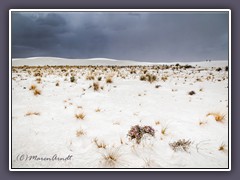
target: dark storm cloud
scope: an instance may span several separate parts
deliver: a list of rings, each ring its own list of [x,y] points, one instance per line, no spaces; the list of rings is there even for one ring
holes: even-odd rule
[[[212,59],[228,59],[228,13],[222,12],[211,12],[213,13],[199,12],[186,13],[180,12],[173,13],[167,12],[120,12],[64,12],[47,13],[39,12],[13,12],[12,17],[12,56],[15,58],[22,57],[47,56],[73,58],[87,58],[102,57],[118,59],[129,59],[143,61],[184,61]]]

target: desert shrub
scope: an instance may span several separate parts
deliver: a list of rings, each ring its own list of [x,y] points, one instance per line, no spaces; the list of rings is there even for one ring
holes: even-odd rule
[[[34,95],[37,96],[37,95],[41,95],[41,90],[35,89],[34,91]]]
[[[188,152],[188,148],[189,149],[192,142],[189,140],[186,141],[185,139],[181,139],[172,143],[169,143],[169,145],[175,152],[178,151],[183,151]]]
[[[225,68],[225,71],[229,71],[227,70],[229,69],[227,65]]]
[[[141,75],[140,78],[141,81],[146,81],[146,76],[145,75]]]
[[[36,89],[36,85],[31,85],[29,89],[30,90],[35,90]]]
[[[70,78],[70,82],[75,82],[76,80],[74,76],[71,76]]]
[[[41,78],[36,78],[36,81],[39,85],[41,82]]]
[[[98,81],[101,81],[102,79],[102,77],[98,77]]]
[[[78,113],[80,114],[75,114],[75,116],[78,120],[79,119],[83,120],[85,118],[85,114],[83,113]]]
[[[226,150],[226,146],[223,142],[219,147],[218,150],[221,151],[225,151]]]
[[[98,82],[94,82],[92,88],[93,86],[94,91],[98,91],[100,87]]]
[[[86,76],[86,80],[94,80],[96,78],[92,75],[90,74]]]
[[[154,137],[155,135],[155,130],[150,126],[144,126],[142,127],[138,125],[134,125],[136,126],[132,126],[127,135],[129,136],[131,140],[134,139],[135,139],[137,144],[139,144],[140,143],[142,138],[144,134],[148,134]]]
[[[223,69],[219,67],[215,70],[217,71],[221,71]]]
[[[192,95],[196,94],[195,91],[191,91],[187,93],[189,94],[187,95]]]
[[[106,79],[106,83],[113,83],[113,81],[111,77],[107,77]]]

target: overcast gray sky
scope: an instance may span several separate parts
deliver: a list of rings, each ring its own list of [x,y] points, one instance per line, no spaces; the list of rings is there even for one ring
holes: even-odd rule
[[[12,12],[12,58],[47,56],[69,58],[108,58],[128,60],[147,61],[157,62],[182,61],[191,61],[211,59],[214,60],[228,60],[228,12]]]

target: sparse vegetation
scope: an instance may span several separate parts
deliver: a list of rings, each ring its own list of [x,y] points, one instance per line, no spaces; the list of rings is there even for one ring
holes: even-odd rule
[[[111,77],[107,77],[106,79],[106,83],[113,83],[113,81]]]
[[[35,90],[37,88],[36,85],[31,85],[29,89],[30,90]]]
[[[74,76],[71,76],[70,78],[70,82],[75,82],[76,80]]]
[[[41,95],[41,90],[37,89],[34,89],[34,95],[36,96]]]
[[[221,151],[225,151],[226,149],[226,144],[222,143],[219,147],[218,150]]]
[[[26,116],[30,116],[34,115],[39,116],[41,114],[38,112],[28,112],[24,115]]]
[[[104,141],[100,141],[98,138],[94,138],[93,142],[94,142],[97,147],[97,148],[101,148],[106,149],[106,145],[107,146]]]
[[[134,125],[136,126],[132,126],[127,135],[129,136],[131,140],[134,139],[135,139],[137,144],[139,144],[140,143],[142,138],[144,134],[148,134],[154,137],[155,135],[155,130],[150,126],[144,126],[142,127],[138,125]]]
[[[83,120],[85,118],[85,114],[83,113],[77,113],[79,114],[75,114],[75,116],[78,120],[79,119]]]
[[[98,91],[100,86],[99,87],[99,83],[98,82],[94,82],[92,88],[93,86],[94,91]]]
[[[179,140],[172,143],[169,143],[169,145],[175,152],[178,151],[183,151],[188,152],[189,149],[192,142],[189,140],[186,141],[185,139],[179,139]]]
[[[195,91],[192,91],[188,92],[188,95],[195,95],[196,94]]]

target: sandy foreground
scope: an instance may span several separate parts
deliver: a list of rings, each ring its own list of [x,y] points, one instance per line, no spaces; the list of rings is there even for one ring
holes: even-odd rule
[[[12,168],[19,168],[228,168],[228,61],[222,61],[183,63],[161,63],[157,64],[128,61],[120,61],[107,59],[75,60],[52,58],[32,58],[28,59],[13,59],[12,66]],[[145,132],[139,144],[128,136],[129,131],[134,125],[149,126],[154,129],[154,136]]]

